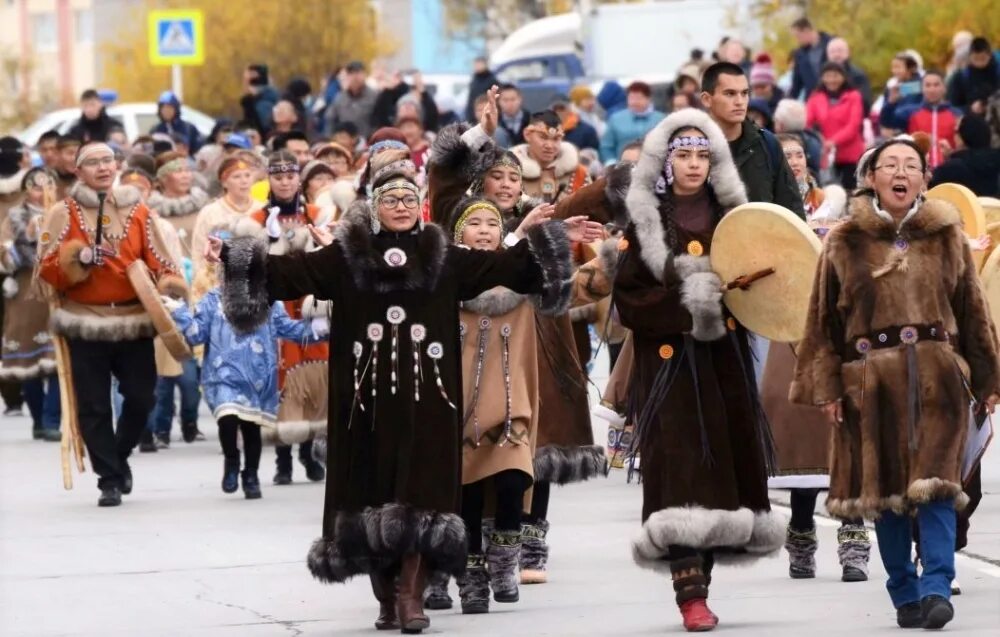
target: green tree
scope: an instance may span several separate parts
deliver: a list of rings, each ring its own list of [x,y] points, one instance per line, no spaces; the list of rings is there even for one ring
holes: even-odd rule
[[[306,77],[316,90],[330,71],[356,58],[368,62],[379,55],[391,52],[390,38],[381,36],[377,19],[367,0],[299,0],[292,4],[261,0],[249,0],[235,4],[230,0],[144,0],[127,18],[120,20],[120,35],[102,49],[104,63],[102,84],[118,89],[123,101],[148,101],[172,83],[170,67],[153,67],[148,59],[147,14],[150,9],[174,8],[199,9],[204,13],[206,54],[204,66],[183,68],[184,102],[209,113],[234,116],[239,114],[238,98],[242,93],[242,71],[247,64],[260,62],[269,65],[273,82],[280,88],[294,76]]]

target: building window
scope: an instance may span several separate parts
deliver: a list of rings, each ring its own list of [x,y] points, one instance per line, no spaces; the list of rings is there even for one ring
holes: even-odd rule
[[[90,44],[93,40],[93,12],[89,9],[74,10],[74,16],[75,36],[77,44]]]
[[[55,13],[50,12],[45,13],[36,13],[31,16],[32,34],[32,42],[33,46],[36,51],[55,51],[58,47],[58,39]]]

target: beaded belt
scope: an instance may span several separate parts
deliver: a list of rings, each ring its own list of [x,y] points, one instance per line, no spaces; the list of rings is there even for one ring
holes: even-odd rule
[[[955,342],[956,335],[949,334],[942,323],[937,323],[918,325],[890,326],[871,334],[854,339],[845,355],[846,361],[860,360],[873,350],[892,348],[902,345],[911,345],[921,341]]]

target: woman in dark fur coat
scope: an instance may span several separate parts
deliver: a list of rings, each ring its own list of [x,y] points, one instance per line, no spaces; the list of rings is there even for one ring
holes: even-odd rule
[[[773,455],[768,428],[759,403],[746,330],[727,314],[721,300],[722,281],[710,268],[708,254],[714,229],[727,210],[746,201],[746,193],[721,130],[706,114],[689,108],[670,115],[647,135],[627,198],[630,220],[614,285],[614,301],[624,326],[634,331],[634,359],[631,391],[640,410],[635,419],[643,476],[643,527],[633,544],[633,557],[641,567],[671,572],[678,605],[687,631],[713,630],[719,619],[706,606],[713,562],[724,558],[748,560],[781,549],[787,519],[771,512],[766,483],[769,457]]]
[[[466,566],[466,532],[458,511],[460,486],[462,391],[458,304],[500,284],[520,293],[540,295],[541,308],[556,308],[565,303],[570,289],[569,243],[563,223],[547,223],[527,231],[526,240],[500,254],[453,247],[442,228],[421,223],[418,190],[411,173],[380,169],[373,161],[372,198],[356,202],[336,227],[332,244],[317,251],[268,256],[267,243],[253,237],[212,242],[210,257],[225,262],[224,310],[235,327],[251,328],[266,319],[270,301],[308,296],[331,301],[328,474],[322,537],[314,542],[307,558],[312,575],[323,582],[340,582],[367,573],[380,606],[377,628],[419,632],[430,624],[422,609],[427,575],[433,570],[459,575]]]
[[[566,485],[598,476],[605,464],[603,447],[594,444],[589,411],[586,374],[575,345],[572,324],[567,312],[558,316],[537,316],[540,408],[534,471],[535,480],[531,510],[525,515],[520,563],[522,584],[545,583],[548,552],[546,537],[549,527],[547,512],[551,484]],[[478,126],[454,125],[441,129],[432,147],[428,176],[431,217],[437,223],[448,223],[452,211],[467,193],[485,197],[497,205],[503,215],[506,229],[512,233],[530,214],[564,220],[572,216],[584,215],[601,223],[624,222],[624,196],[630,173],[626,168],[612,169],[609,175],[563,199],[555,206],[542,206],[522,196],[520,161],[511,153],[497,146],[491,138],[496,126],[495,100],[490,99]],[[438,584],[428,602],[430,608],[451,606],[444,588]]]
[[[833,425],[828,511],[838,518],[874,518],[879,550],[889,578],[887,585],[900,627],[939,629],[953,618],[950,585],[955,573],[956,511],[969,502],[961,483],[970,404],[992,411],[1000,392],[1000,371],[996,335],[958,211],[946,202],[924,199],[926,159],[914,142],[891,139],[877,148],[867,163],[867,182],[872,186],[849,202],[850,218],[828,233],[816,275],[805,338],[800,345],[791,398],[794,402],[824,407]],[[918,575],[912,558],[911,520],[919,527],[922,574]]]

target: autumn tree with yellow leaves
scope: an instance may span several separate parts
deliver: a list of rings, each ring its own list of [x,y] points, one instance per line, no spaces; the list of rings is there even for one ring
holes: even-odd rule
[[[242,71],[247,64],[263,63],[268,65],[273,83],[280,89],[294,76],[305,77],[317,91],[323,79],[334,69],[352,60],[369,61],[391,51],[385,43],[389,38],[380,38],[378,21],[367,0],[298,0],[292,4],[269,0],[146,0],[118,22],[121,26],[116,38],[103,48],[103,85],[118,89],[121,101],[150,101],[171,86],[171,68],[152,66],[148,57],[147,12],[156,9],[198,9],[204,14],[206,56],[204,65],[183,67],[184,102],[213,115],[239,116],[238,98],[242,93]]]
[[[876,89],[888,79],[891,60],[896,53],[908,49],[915,49],[920,53],[927,68],[945,69],[951,56],[950,45],[955,32],[962,30],[987,37],[995,46],[1000,45],[1000,14],[995,0],[963,0],[956,2],[933,0],[753,0],[752,14],[760,23],[765,38],[763,49],[769,51],[779,67],[785,67],[788,54],[797,46],[790,32],[789,25],[798,18],[806,15],[817,29],[845,38],[850,45],[852,62],[869,73]]]

